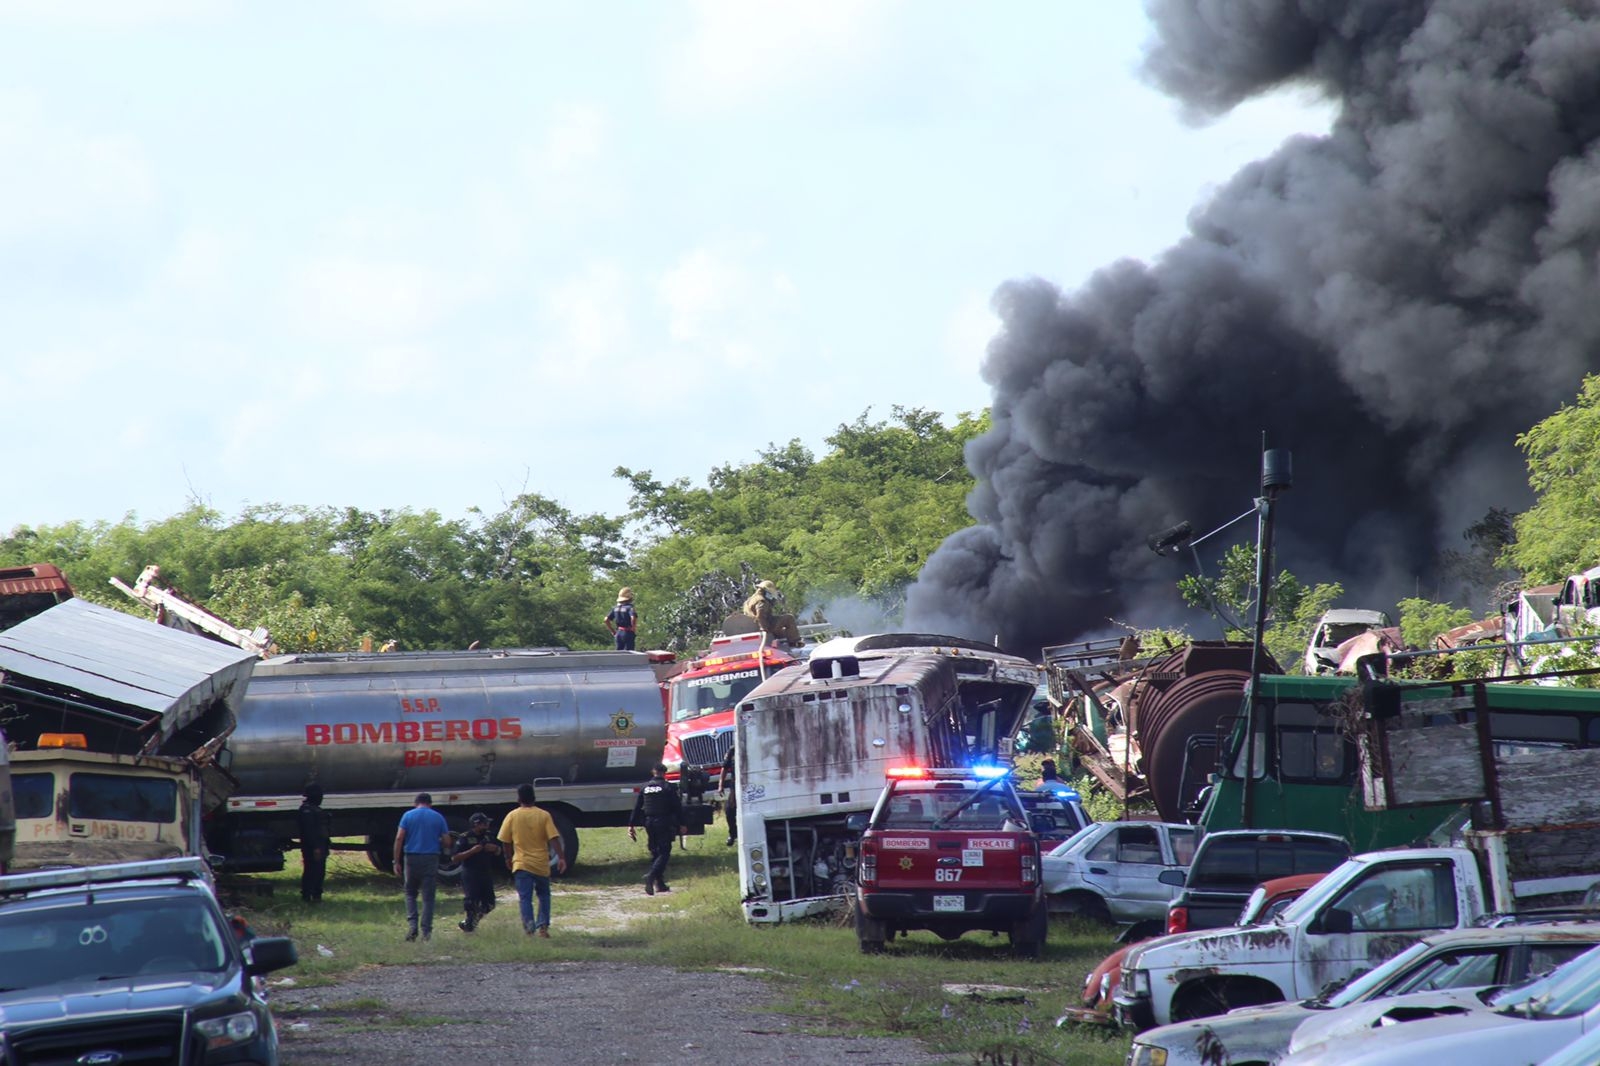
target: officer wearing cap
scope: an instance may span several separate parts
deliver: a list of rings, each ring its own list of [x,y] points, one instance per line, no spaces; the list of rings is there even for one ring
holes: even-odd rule
[[[469,830],[456,841],[453,857],[460,867],[465,917],[457,926],[464,932],[473,932],[478,924],[495,906],[495,871],[501,864],[502,847],[490,830],[490,820],[487,814],[478,811],[469,818]]]
[[[650,778],[638,791],[634,808],[629,821],[629,840],[636,840],[636,826],[642,824],[646,831],[648,848],[652,861],[644,883],[645,892],[653,896],[656,891],[671,892],[664,878],[674,841],[679,833],[681,802],[677,786],[666,780],[666,765],[657,762]]]

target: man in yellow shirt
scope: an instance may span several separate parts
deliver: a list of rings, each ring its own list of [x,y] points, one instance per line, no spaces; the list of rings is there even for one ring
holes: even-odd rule
[[[518,892],[522,922],[526,934],[547,938],[550,918],[550,848],[555,848],[557,873],[566,871],[567,865],[563,841],[551,815],[535,805],[535,789],[530,783],[518,786],[518,808],[507,814],[498,832],[498,840],[505,844],[506,860]],[[536,895],[538,903],[537,915],[533,908],[533,899]]]

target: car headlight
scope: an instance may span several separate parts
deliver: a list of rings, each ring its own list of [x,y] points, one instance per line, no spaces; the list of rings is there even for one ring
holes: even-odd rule
[[[207,1019],[196,1022],[195,1028],[206,1040],[207,1050],[222,1048],[254,1039],[259,1031],[257,1019],[253,1013],[246,1012],[222,1017]]]
[[[1129,970],[1125,969],[1122,976],[1121,985],[1130,995],[1148,997],[1151,992],[1150,975],[1148,971],[1140,969]]]
[[[1140,1043],[1136,1041],[1132,1046],[1127,1062],[1129,1066],[1166,1066],[1168,1055],[1166,1049],[1150,1045]]]

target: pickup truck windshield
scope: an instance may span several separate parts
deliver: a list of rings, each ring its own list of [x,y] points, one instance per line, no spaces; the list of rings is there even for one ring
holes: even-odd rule
[[[1026,825],[1025,817],[1009,802],[1010,792],[1004,789],[991,791],[975,788],[964,782],[905,782],[896,787],[884,813],[880,828],[895,829],[967,829],[1000,830],[1008,820],[1019,825]]]
[[[227,934],[203,903],[190,897],[118,902],[75,903],[43,910],[30,908],[0,909],[0,991],[36,988],[77,981],[103,981],[184,971],[220,971],[228,965]]]

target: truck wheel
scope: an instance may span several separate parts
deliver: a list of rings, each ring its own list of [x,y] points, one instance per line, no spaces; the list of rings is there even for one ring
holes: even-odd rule
[[[1070,916],[1080,917],[1099,924],[1113,924],[1108,906],[1102,897],[1091,892],[1076,891],[1066,893],[1059,897],[1058,909]]]
[[[371,865],[378,871],[386,874],[392,872],[393,862],[393,834],[387,835],[380,832],[368,834],[366,841],[366,854]]]
[[[1042,903],[1029,918],[1015,924],[1010,933],[1010,939],[1012,950],[1017,957],[1035,959],[1039,958],[1048,936],[1048,911]]]
[[[567,873],[570,874],[577,864],[580,844],[578,834],[570,816],[560,810],[551,810],[551,815],[557,830],[561,837],[567,862]],[[563,876],[556,873],[555,855],[552,849],[550,869],[553,876]]]
[[[1179,990],[1172,1003],[1172,1018],[1174,1022],[1184,1021],[1224,1014],[1237,1007],[1261,1005],[1280,1001],[1284,998],[1277,988],[1266,981],[1255,979],[1218,979],[1191,984]]]
[[[868,917],[863,911],[858,901],[854,906],[855,927],[861,954],[881,954],[884,950],[887,934],[884,922]]]

